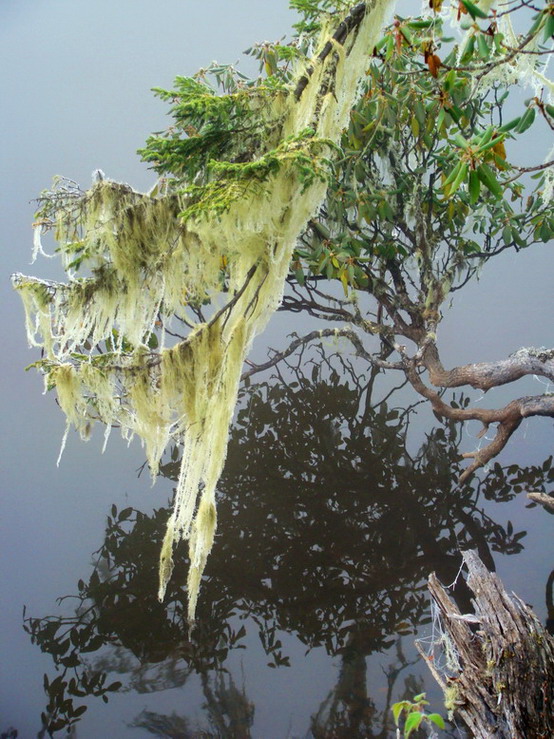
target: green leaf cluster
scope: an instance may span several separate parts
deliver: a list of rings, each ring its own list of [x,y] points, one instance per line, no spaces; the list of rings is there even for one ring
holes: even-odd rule
[[[421,270],[421,306],[429,298],[429,283],[435,282],[434,297],[447,294],[451,285],[461,284],[476,271],[480,263],[507,247],[518,249],[554,238],[552,203],[543,199],[544,171],[538,171],[535,192],[526,200],[519,174],[510,161],[512,142],[530,135],[540,110],[547,117],[548,108],[535,98],[527,101],[520,114],[506,120],[508,104],[513,111],[510,84],[500,81],[487,85],[476,85],[476,73],[486,73],[479,37],[492,44],[488,63],[500,62],[509,53],[493,30],[470,29],[461,50],[445,35],[440,17],[397,18],[377,46],[375,59],[368,70],[363,95],[351,114],[350,125],[342,140],[343,155],[336,167],[325,207],[319,220],[306,231],[294,257],[291,269],[301,283],[311,275],[339,280],[345,289],[367,290],[373,294],[387,292],[394,303],[398,297],[390,269]],[[439,281],[448,287],[435,290]],[[534,32],[542,34],[542,24]]]
[[[305,189],[318,180],[324,181],[328,178],[332,165],[327,155],[333,146],[330,141],[315,136],[313,129],[306,129],[297,136],[289,137],[275,148],[253,161],[244,163],[213,160],[209,162],[208,169],[210,176],[206,184],[189,186],[185,191],[190,203],[181,215],[184,221],[192,217],[201,217],[209,213],[220,214],[228,210],[232,203],[243,198],[251,192],[263,192],[270,178],[285,166],[294,171]]]
[[[190,181],[205,174],[210,161],[236,158],[239,152],[249,151],[253,154],[258,148],[266,130],[263,114],[265,99],[276,93],[263,87],[247,87],[222,95],[206,81],[183,77],[176,77],[174,90],[167,91],[158,88],[154,91],[161,99],[172,103],[170,113],[174,122],[166,131],[154,134],[147,139],[146,146],[138,152],[145,161],[151,163],[158,174],[170,177],[177,182]]]
[[[343,12],[356,3],[343,0],[290,0],[289,6],[300,14],[301,18],[294,26],[298,34],[313,34],[319,32],[326,17],[335,13]]]
[[[426,713],[425,708],[429,703],[425,698],[425,692],[413,697],[413,701],[404,700],[393,704],[392,709],[395,723],[398,727],[400,718],[404,714],[404,739],[408,739],[412,733],[421,727],[423,723],[433,724],[441,729],[445,730],[445,723],[443,717],[437,713]]]

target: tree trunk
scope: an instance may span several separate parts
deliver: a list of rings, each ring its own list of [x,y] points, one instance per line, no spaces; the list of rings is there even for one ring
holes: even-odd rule
[[[467,583],[474,594],[475,614],[462,615],[434,574],[429,577],[429,588],[435,604],[441,635],[434,638],[430,650],[420,642],[418,648],[444,693],[446,706],[454,716],[462,720],[477,739],[549,739],[554,736],[554,639],[547,633],[529,607],[513,594],[509,596],[498,577],[488,571],[473,550],[462,554],[468,571]]]

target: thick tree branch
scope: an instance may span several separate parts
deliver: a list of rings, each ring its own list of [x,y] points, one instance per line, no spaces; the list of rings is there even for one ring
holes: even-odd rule
[[[452,388],[466,385],[485,391],[498,386],[513,382],[527,375],[538,375],[554,382],[554,349],[546,349],[524,348],[520,349],[505,360],[464,365],[450,370],[445,370],[440,360],[435,343],[430,343],[423,355],[423,364],[428,371],[430,380],[433,385],[445,388]]]
[[[502,450],[515,430],[519,427],[523,419],[532,416],[543,416],[554,417],[554,395],[528,396],[514,400],[502,408],[498,409],[470,408],[454,408],[443,401],[439,394],[424,384],[412,360],[405,359],[404,365],[407,376],[414,389],[421,395],[429,400],[436,414],[442,417],[457,421],[479,420],[484,426],[480,436],[484,435],[491,424],[498,424],[495,436],[491,442],[481,449],[461,455],[465,458],[474,460],[460,477],[460,484],[465,481],[479,468],[485,465]]]
[[[326,43],[317,58],[316,63],[322,63],[333,49],[336,43],[343,45],[350,32],[359,26],[364,17],[367,10],[367,6],[366,2],[361,2],[352,9],[347,17],[340,23],[331,40]],[[314,66],[310,66],[299,80],[295,89],[294,96],[298,101],[304,91],[314,70]]]

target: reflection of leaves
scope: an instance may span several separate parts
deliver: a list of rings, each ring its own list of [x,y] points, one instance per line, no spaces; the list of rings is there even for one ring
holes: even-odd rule
[[[202,674],[202,685],[206,702],[203,707],[207,710],[208,721],[215,732],[204,730],[192,730],[188,719],[173,712],[170,716],[143,710],[130,726],[144,729],[154,736],[181,739],[196,739],[200,737],[233,737],[233,739],[249,739],[254,715],[254,705],[248,701],[244,688],[239,691],[231,676],[217,670],[212,681],[206,674]]]
[[[60,675],[45,687],[49,698],[45,726],[71,726],[87,708],[73,705],[73,698],[102,697],[121,688],[123,681],[108,680],[109,673],[129,674],[132,689],[150,691],[183,684],[193,670],[204,676],[223,665],[231,649],[241,648],[247,631],[239,619],[251,618],[256,624],[271,667],[289,665],[278,631],[294,632],[309,648],[321,645],[360,675],[367,655],[390,647],[397,633],[412,633],[427,618],[426,576],[433,570],[447,583],[454,580],[459,567],[459,548],[478,548],[481,558],[494,568],[490,550],[509,554],[521,550],[524,533],[498,524],[477,505],[481,492],[489,499],[511,500],[516,486],[539,488],[552,476],[551,464],[523,469],[495,465],[486,479],[459,486],[458,428],[448,423],[429,432],[414,454],[407,434],[412,410],[400,410],[384,402],[373,408],[371,383],[353,373],[335,371],[330,360],[309,381],[297,370],[291,382],[266,382],[248,389],[233,429],[218,507],[221,535],[209,559],[194,639],[186,639],[186,594],[179,584],[186,581],[185,549],[176,551],[174,577],[164,605],[156,599],[158,555],[168,514],[163,508],[148,516],[131,508],[112,508],[103,545],[89,579],[78,581],[77,611],[73,617],[26,618],[24,627],[44,652],[51,654]],[[164,475],[175,478],[180,464],[174,449],[161,469]],[[95,671],[86,665],[84,657],[94,654]],[[217,689],[210,690],[217,705]]]
[[[188,720],[174,713],[169,716],[158,714],[154,712],[143,710],[137,718],[130,726],[134,728],[142,728],[152,735],[160,737],[172,737],[184,739],[193,739],[196,734],[191,733]]]
[[[553,457],[549,456],[541,465],[531,465],[523,468],[517,465],[510,465],[504,469],[499,463],[495,463],[483,483],[482,487],[485,498],[503,502],[511,500],[518,494],[524,491],[546,492],[546,486],[554,483],[554,474]],[[533,502],[530,506],[536,506]]]

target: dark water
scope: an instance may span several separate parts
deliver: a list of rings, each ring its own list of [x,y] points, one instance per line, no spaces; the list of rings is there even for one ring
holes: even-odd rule
[[[296,359],[280,375],[243,390],[219,495],[219,535],[209,562],[194,632],[189,636],[186,624],[186,553],[181,549],[165,604],[156,601],[158,555],[168,514],[166,506],[145,512],[132,505],[108,507],[104,541],[68,592],[51,594],[66,597],[46,611],[27,608],[23,625],[36,649],[48,655],[43,702],[50,726],[61,730],[79,721],[77,736],[115,735],[266,737],[384,737],[392,735],[391,702],[428,690],[440,711],[440,700],[413,649],[414,636],[432,636],[425,579],[433,570],[445,584],[456,581],[460,565],[459,548],[476,548],[490,569],[500,560],[517,560],[529,537],[520,520],[508,520],[510,505],[522,489],[551,489],[554,478],[551,456],[538,465],[495,465],[480,480],[458,487],[460,428],[449,424],[425,424],[414,407],[396,402],[402,392],[383,388],[379,377],[361,375],[359,369],[328,347]],[[172,449],[160,471],[169,481],[177,478],[181,449]],[[544,616],[546,582],[536,582],[534,606]],[[471,608],[461,578],[454,596],[464,612]]]
[[[228,463],[219,490],[219,530],[201,594],[198,627],[190,639],[185,624],[185,552],[179,559],[166,604],[156,601],[157,558],[181,450],[168,451],[161,478],[152,489],[146,473],[136,477],[144,458],[137,443],[129,449],[115,436],[100,458],[101,432],[86,446],[71,438],[60,469],[55,466],[64,422],[51,397],[40,396],[40,380],[22,369],[36,357],[25,347],[21,306],[4,279],[1,294],[4,323],[3,379],[2,650],[0,733],[14,727],[22,738],[38,735],[43,712],[64,731],[75,720],[75,735],[83,738],[155,736],[318,737],[392,736],[390,703],[427,689],[434,710],[442,711],[440,697],[412,645],[416,636],[426,639],[433,633],[425,581],[432,570],[447,584],[457,579],[460,547],[477,547],[486,563],[546,621],[548,578],[554,565],[551,515],[527,505],[525,491],[552,487],[552,421],[544,419],[525,422],[497,463],[464,488],[458,488],[459,452],[476,448],[478,428],[441,426],[407,389],[395,390],[391,378],[373,378],[331,344],[291,362],[280,379],[264,376],[244,391],[232,434]],[[33,206],[25,204],[59,172],[85,182],[98,165],[117,178],[148,188],[151,178],[131,157],[150,130],[163,128],[162,110],[146,93],[151,84],[168,84],[175,73],[190,73],[214,57],[233,61],[254,38],[279,38],[291,24],[284,0],[259,15],[259,4],[214,2],[165,4],[174,22],[156,32],[152,2],[84,3],[4,0],[0,8],[3,88],[10,102],[4,118],[1,157],[10,178],[1,197],[4,271],[29,270],[44,276],[55,274],[50,262],[28,267]],[[501,358],[523,345],[553,345],[552,246],[547,244],[521,255],[505,254],[485,270],[480,283],[466,287],[447,314],[439,337],[446,364]],[[283,347],[288,332],[312,329],[280,313],[256,345],[254,358],[265,358],[268,346]],[[512,397],[546,390],[537,379],[529,379],[487,395],[486,404],[499,405]],[[467,595],[460,585],[455,594],[462,608],[467,608]]]

